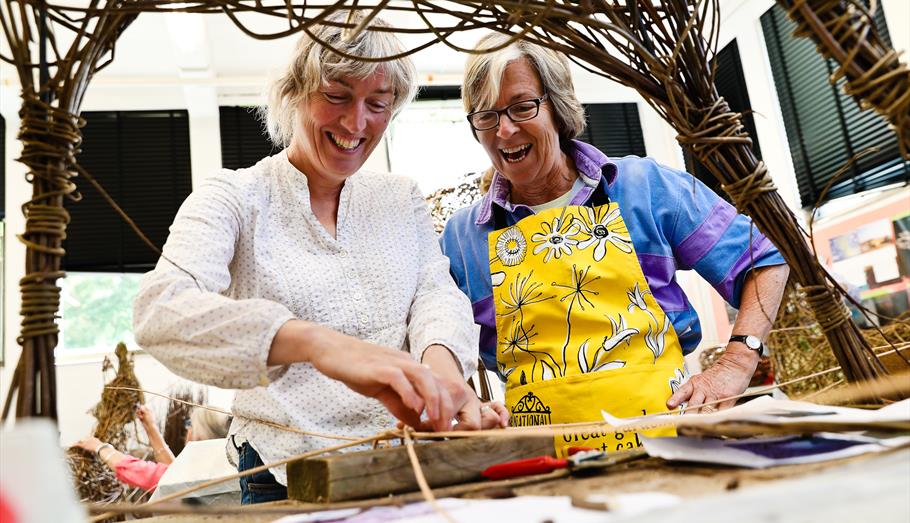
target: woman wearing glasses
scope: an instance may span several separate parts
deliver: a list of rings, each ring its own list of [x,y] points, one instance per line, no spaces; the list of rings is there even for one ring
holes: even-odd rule
[[[495,167],[490,189],[481,201],[453,215],[441,239],[455,280],[472,301],[475,320],[481,327],[481,355],[488,366],[495,366],[506,385],[506,403],[514,426],[603,420],[601,410],[620,417],[660,413],[687,403],[693,407],[741,393],[747,386],[780,301],[788,270],[774,246],[729,205],[689,175],[641,157],[610,158],[590,145],[573,139],[584,129],[584,112],[576,97],[566,57],[523,41],[495,52],[471,56],[467,62],[462,93],[472,131]],[[698,317],[675,278],[676,270],[694,268],[740,311],[726,352],[717,365],[690,379],[683,358],[701,339]],[[556,438],[556,447],[583,446],[613,451],[641,445],[637,434],[585,431]],[[478,49],[498,47],[509,37],[492,34],[479,42]],[[668,435],[673,433],[657,430],[646,435]]]

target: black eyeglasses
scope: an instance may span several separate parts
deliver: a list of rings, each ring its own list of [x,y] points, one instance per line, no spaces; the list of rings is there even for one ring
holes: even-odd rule
[[[526,121],[534,118],[538,115],[540,106],[548,98],[548,94],[544,93],[541,97],[517,102],[512,104],[501,110],[486,110],[473,112],[467,115],[467,119],[474,130],[481,131],[492,129],[499,125],[501,115],[506,114],[512,122],[516,123]]]

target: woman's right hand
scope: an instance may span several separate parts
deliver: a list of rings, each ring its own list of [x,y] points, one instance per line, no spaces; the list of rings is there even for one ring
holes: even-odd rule
[[[426,412],[426,422],[436,430],[448,430],[455,415],[450,391],[440,383],[428,367],[413,360],[410,355],[401,351],[370,344],[356,339],[344,349],[343,353],[328,346],[313,352],[310,363],[326,376],[340,381],[356,392],[379,400],[398,419],[413,427],[422,426],[421,415]]]
[[[273,340],[268,360],[268,365],[282,365],[299,362],[309,362],[324,375],[340,381],[357,393],[379,400],[397,418],[412,427],[422,426],[421,415],[425,410],[428,423],[436,430],[449,430],[456,413],[464,402],[464,398],[452,398],[451,387],[444,386],[428,367],[417,362],[405,352],[375,345],[310,322],[292,320],[282,325]]]

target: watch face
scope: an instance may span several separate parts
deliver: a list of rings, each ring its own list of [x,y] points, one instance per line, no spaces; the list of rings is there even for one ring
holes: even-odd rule
[[[761,348],[762,346],[761,340],[755,336],[750,335],[745,337],[745,343],[750,349],[757,350]]]

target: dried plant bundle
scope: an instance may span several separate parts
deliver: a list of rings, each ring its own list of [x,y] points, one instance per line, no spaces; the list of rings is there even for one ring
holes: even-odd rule
[[[110,443],[119,451],[126,451],[130,436],[127,426],[135,421],[135,406],[144,403],[144,395],[134,372],[133,359],[124,344],[120,343],[114,351],[118,361],[116,375],[103,390],[101,399],[90,412],[96,420],[96,424],[93,435],[102,441]],[[84,502],[91,502],[105,504],[125,501],[129,499],[131,490],[117,480],[114,472],[95,455],[80,448],[73,447],[68,450],[67,456],[77,487],[80,499]],[[102,373],[112,368],[110,360],[105,356]],[[108,387],[127,387],[135,390],[112,389]]]

